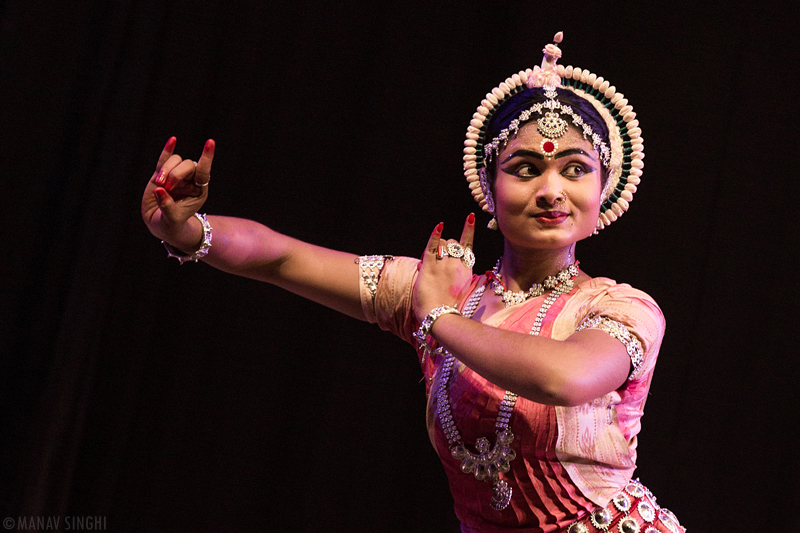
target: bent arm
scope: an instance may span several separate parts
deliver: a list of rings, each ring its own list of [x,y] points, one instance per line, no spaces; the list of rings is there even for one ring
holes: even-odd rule
[[[445,314],[436,319],[430,331],[436,341],[471,369],[498,386],[538,403],[569,406],[579,405],[593,400],[621,387],[625,382],[631,368],[631,361],[624,344],[603,331],[589,329],[576,332],[564,341],[499,329],[456,314]],[[468,270],[460,261],[444,261],[437,258],[437,247],[444,246],[441,223],[433,232],[428,242],[414,290],[414,312],[420,324],[430,310],[442,303],[454,306],[465,298],[470,289]],[[463,230],[460,245],[472,247],[474,232],[474,219],[468,219]]]
[[[437,319],[431,331],[436,340],[470,368],[491,382],[535,402],[551,405],[573,406],[583,404],[619,388],[625,383],[631,367],[631,360],[623,344],[600,330],[579,331],[562,341],[499,329],[453,314],[448,314]]]

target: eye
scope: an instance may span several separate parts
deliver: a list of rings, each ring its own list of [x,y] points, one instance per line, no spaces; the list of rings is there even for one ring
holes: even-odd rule
[[[586,174],[591,172],[593,169],[588,168],[581,164],[575,163],[571,163],[562,170],[562,175],[573,178],[577,178],[581,177]]]
[[[536,166],[530,163],[523,162],[516,165],[512,165],[506,168],[502,169],[503,172],[519,177],[534,177],[539,175],[540,173]]]

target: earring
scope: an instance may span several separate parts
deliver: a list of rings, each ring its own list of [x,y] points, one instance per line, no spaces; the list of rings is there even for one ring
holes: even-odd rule
[[[486,209],[493,217],[486,227],[491,230],[498,230],[498,224],[494,215],[495,207],[492,193],[488,184],[485,166],[479,172],[479,181],[486,203]]]

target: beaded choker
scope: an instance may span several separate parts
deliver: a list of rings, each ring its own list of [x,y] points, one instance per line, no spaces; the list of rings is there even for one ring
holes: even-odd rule
[[[506,307],[522,303],[528,299],[540,296],[548,290],[551,290],[561,286],[567,290],[562,292],[569,292],[573,285],[573,279],[577,276],[579,272],[578,268],[579,262],[577,261],[561,270],[555,276],[549,276],[541,283],[534,283],[528,291],[513,291],[507,290],[500,273],[499,274],[502,258],[497,261],[495,266],[491,272],[487,272],[487,281],[489,281],[496,295],[501,296]]]
[[[445,349],[436,394],[438,417],[453,457],[461,460],[460,468],[464,474],[473,474],[477,480],[485,480],[492,483],[492,491],[491,506],[497,510],[503,510],[509,505],[513,490],[506,481],[500,479],[498,475],[510,471],[510,461],[516,458],[516,453],[511,447],[514,437],[509,425],[511,416],[518,396],[509,390],[505,392],[495,424],[497,439],[494,446],[490,448],[490,441],[483,436],[475,441],[476,452],[471,452],[463,442],[459,431],[453,418],[448,391],[448,385],[456,360],[452,353]],[[573,285],[573,281],[578,272],[577,262],[556,274],[558,279],[564,271],[575,272],[565,281],[560,281],[554,287],[543,303],[536,317],[530,335],[539,336],[547,312],[559,296],[570,291]],[[464,317],[471,318],[477,308],[486,288],[485,284],[478,287],[466,303],[462,313]]]

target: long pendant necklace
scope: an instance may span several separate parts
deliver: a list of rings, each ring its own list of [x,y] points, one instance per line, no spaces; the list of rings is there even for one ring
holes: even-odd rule
[[[445,356],[440,370],[441,374],[436,397],[439,420],[448,442],[452,456],[461,460],[461,471],[466,474],[472,473],[477,480],[486,480],[492,483],[493,493],[490,504],[495,510],[503,510],[509,505],[513,490],[506,481],[500,479],[499,474],[509,472],[511,461],[517,456],[511,447],[514,437],[509,426],[509,422],[518,396],[509,390],[505,392],[495,424],[497,439],[494,446],[490,448],[490,441],[484,437],[478,438],[475,443],[476,453],[469,450],[463,442],[459,431],[453,419],[448,390],[448,385],[455,362],[455,358],[451,352],[445,351]],[[558,275],[569,269],[570,277],[554,286],[540,308],[530,332],[531,335],[538,336],[547,312],[559,296],[571,290],[578,272],[577,263],[561,271]],[[466,304],[462,312],[463,317],[471,318],[477,308],[486,288],[485,284],[477,288]],[[499,263],[495,270],[499,270]]]

